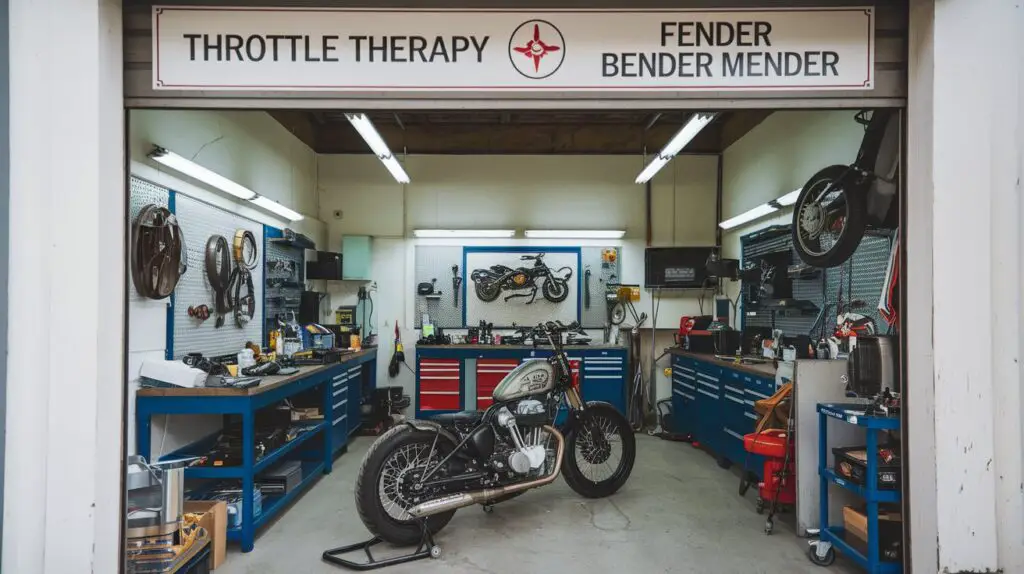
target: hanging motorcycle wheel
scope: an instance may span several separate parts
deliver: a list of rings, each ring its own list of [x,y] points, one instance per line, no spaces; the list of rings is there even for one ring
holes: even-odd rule
[[[474,287],[477,297],[484,302],[493,302],[500,296],[500,285],[495,282],[475,282]]]
[[[866,229],[867,209],[864,190],[861,183],[854,179],[859,177],[847,165],[833,165],[820,170],[805,184],[794,207],[792,230],[792,242],[801,260],[814,267],[827,268],[838,266],[850,258],[860,243]]]
[[[549,278],[545,279],[541,287],[542,293],[545,299],[555,303],[562,302],[567,298],[569,291],[567,282],[562,279]]]

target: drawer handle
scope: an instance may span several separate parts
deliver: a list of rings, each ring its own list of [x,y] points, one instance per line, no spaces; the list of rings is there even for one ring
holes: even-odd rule
[[[727,394],[724,394],[725,398],[729,400],[738,404],[744,404],[742,400],[736,398],[731,395]]]
[[[688,389],[692,391],[696,391],[698,389],[693,385],[692,385],[685,383],[680,382],[679,384],[683,387]]]
[[[719,397],[716,395],[710,393],[702,389],[698,389],[698,392],[712,398],[717,400]]]
[[[347,418],[347,414],[346,414],[337,418],[333,421],[332,426],[335,426],[339,424],[339,423]]]
[[[728,434],[739,440],[743,441],[743,436],[738,433],[737,433],[726,427],[723,427],[723,431]]]
[[[769,399],[770,397],[761,393],[756,392],[749,389],[744,390],[746,393],[762,399]]]
[[[349,400],[345,399],[333,405],[333,409],[337,409],[343,405],[347,404]]]
[[[752,400],[746,399],[745,398],[744,403],[750,406],[754,406],[755,404],[756,403]]]
[[[343,387],[338,390],[334,391],[332,396],[336,397],[343,393],[347,393],[347,386],[346,386],[344,387]]]
[[[741,395],[743,394],[743,390],[727,385],[724,385],[725,389],[734,393]]]
[[[760,417],[757,415],[748,411],[744,412],[744,414],[746,417],[756,421],[756,420],[760,420]]]
[[[693,401],[697,399],[692,395],[683,392],[678,390],[674,390],[673,392],[691,401]]]
[[[586,375],[585,378],[586,380],[601,379],[622,380],[624,374],[620,375]]]
[[[347,374],[345,373],[341,373],[332,377],[332,380],[337,381],[341,380],[342,379],[347,379]]]
[[[709,388],[717,391],[720,390],[718,386],[703,381],[699,381],[699,384]]]

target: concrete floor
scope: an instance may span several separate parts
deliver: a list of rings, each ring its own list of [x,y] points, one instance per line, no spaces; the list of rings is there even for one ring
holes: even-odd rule
[[[424,560],[382,570],[390,574],[469,573],[493,574],[551,572],[711,573],[816,574],[827,572],[841,574],[859,571],[840,557],[828,571],[812,564],[806,556],[807,542],[796,537],[791,524],[784,515],[777,522],[774,536],[763,534],[764,517],[754,514],[755,491],[740,499],[737,474],[719,468],[712,457],[686,444],[638,436],[638,456],[631,479],[617,494],[607,499],[587,500],[572,492],[562,479],[497,507],[488,516],[477,506],[461,509],[436,539],[444,552],[440,560]],[[264,528],[252,553],[242,554],[236,545],[229,545],[228,558],[217,574],[326,573],[346,571],[320,561],[323,550],[366,539],[368,535],[354,510],[353,488],[359,464],[372,439],[360,437],[350,447],[349,452],[336,460],[333,473],[322,478],[274,523]]]

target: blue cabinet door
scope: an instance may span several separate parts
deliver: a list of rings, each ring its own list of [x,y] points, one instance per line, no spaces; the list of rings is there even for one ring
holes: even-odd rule
[[[672,432],[694,436],[698,433],[699,419],[699,410],[697,406],[697,392],[696,373],[694,369],[693,361],[687,358],[676,356],[673,361],[672,372],[673,425]]]
[[[697,408],[700,410],[698,439],[708,449],[717,454],[721,455],[724,444],[721,419],[723,414],[722,407],[720,376],[722,370],[717,365],[713,365],[697,360],[696,365]]]
[[[350,435],[357,431],[361,423],[361,415],[360,408],[362,396],[363,374],[363,365],[361,364],[347,369],[348,401],[347,420],[348,434]]]
[[[578,360],[582,358],[581,388],[584,400],[589,401],[603,401],[614,405],[621,413],[626,414],[626,399],[628,382],[626,357],[624,352],[612,350],[600,350],[598,351],[587,351],[580,357],[572,357],[578,353],[570,350],[570,360]]]
[[[331,450],[335,452],[347,444],[349,425],[350,379],[348,369],[341,369],[336,373],[331,374],[330,411],[326,421],[330,426],[327,433],[332,442]]]

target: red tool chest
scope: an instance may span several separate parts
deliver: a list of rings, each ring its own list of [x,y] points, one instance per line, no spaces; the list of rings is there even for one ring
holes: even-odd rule
[[[461,361],[457,359],[422,359],[419,365],[419,388],[418,392],[419,410],[424,411],[461,411],[460,368]]]

